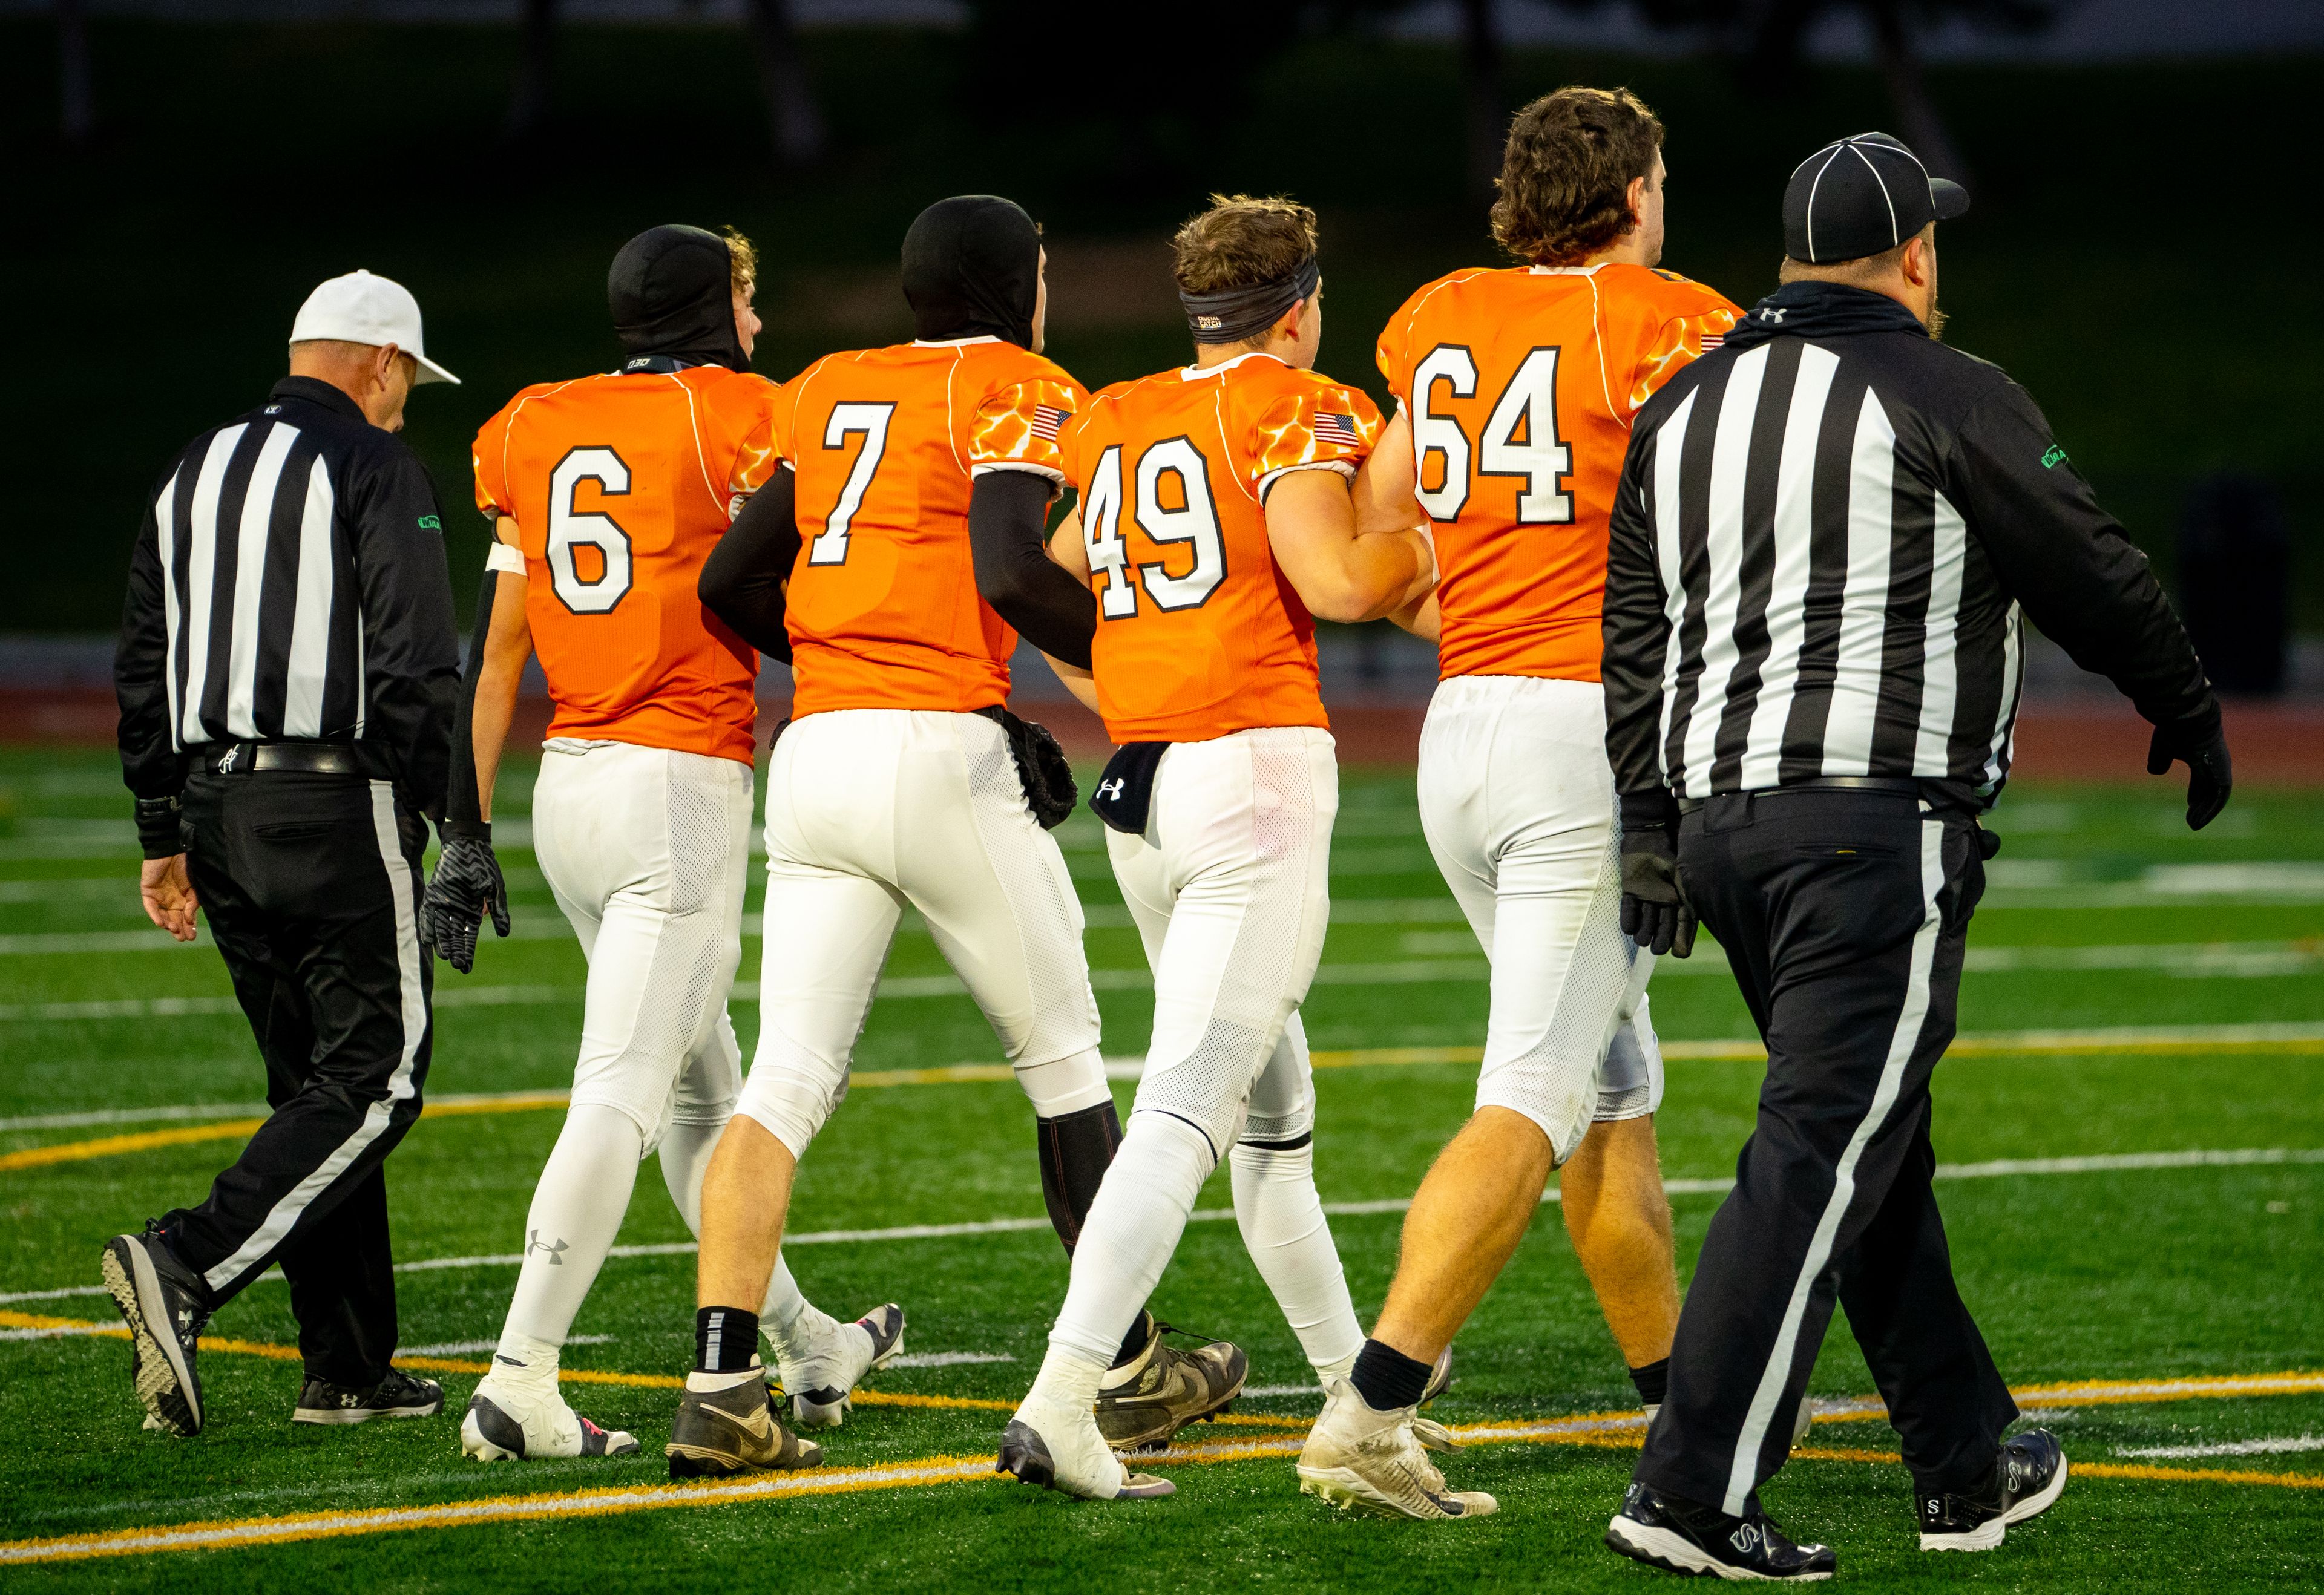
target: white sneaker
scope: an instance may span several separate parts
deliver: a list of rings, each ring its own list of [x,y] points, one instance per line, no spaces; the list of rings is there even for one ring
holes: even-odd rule
[[[489,1373],[479,1384],[460,1425],[463,1453],[487,1462],[506,1460],[631,1455],[640,1451],[639,1442],[627,1432],[605,1430],[573,1411],[555,1391],[512,1382],[497,1382]]]
[[[1090,1408],[1051,1402],[1028,1395],[1006,1427],[993,1470],[1033,1485],[1090,1499],[1165,1498],[1176,1492],[1174,1483],[1144,1473],[1130,1473],[1111,1451]]]
[[[810,1305],[794,1326],[787,1345],[775,1345],[777,1386],[790,1400],[795,1425],[800,1428],[838,1427],[852,1409],[851,1391],[865,1376],[888,1363],[903,1350],[904,1310],[890,1302],[851,1323],[841,1323]]]
[[[1301,1490],[1345,1510],[1425,1520],[1487,1516],[1499,1508],[1495,1497],[1482,1491],[1451,1491],[1426,1451],[1453,1449],[1457,1443],[1442,1425],[1417,1418],[1416,1407],[1380,1413],[1370,1407],[1348,1379],[1333,1379],[1327,1388],[1326,1404],[1305,1443],[1297,1467]]]

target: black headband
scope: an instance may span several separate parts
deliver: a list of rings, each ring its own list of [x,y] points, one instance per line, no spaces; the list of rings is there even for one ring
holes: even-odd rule
[[[1312,297],[1320,281],[1318,257],[1311,254],[1294,272],[1280,279],[1257,285],[1200,294],[1179,291],[1194,340],[1206,345],[1240,342],[1268,329],[1291,307]]]

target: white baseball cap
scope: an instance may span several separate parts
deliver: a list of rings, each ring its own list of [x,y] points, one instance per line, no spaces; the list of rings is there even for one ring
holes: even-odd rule
[[[415,383],[443,382],[457,384],[460,379],[423,354],[421,315],[415,297],[401,284],[362,269],[322,282],[310,294],[298,311],[291,333],[291,343],[323,338],[374,346],[392,344],[415,359],[420,369]]]

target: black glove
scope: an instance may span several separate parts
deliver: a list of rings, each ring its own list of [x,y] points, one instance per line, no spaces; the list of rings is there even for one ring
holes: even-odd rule
[[[1685,959],[1692,952],[1697,924],[1696,913],[1686,900],[1678,876],[1670,801],[1666,793],[1626,795],[1623,800],[1620,927],[1640,950]]]
[[[2153,776],[2166,774],[2173,760],[2185,762],[2190,770],[2186,821],[2191,830],[2201,830],[2224,809],[2232,790],[2232,766],[2219,707],[2215,699],[2190,717],[2155,726],[2147,760],[2147,771]]]
[[[436,954],[464,975],[472,971],[483,916],[489,910],[498,936],[508,936],[511,924],[504,880],[490,840],[490,822],[446,820],[439,826],[441,849],[435,874],[429,885],[421,910],[422,936]]]
[[[1030,813],[1044,829],[1054,829],[1071,816],[1078,801],[1078,790],[1068,761],[1055,735],[1040,724],[1025,721],[1004,710],[1002,723],[1018,768]]]

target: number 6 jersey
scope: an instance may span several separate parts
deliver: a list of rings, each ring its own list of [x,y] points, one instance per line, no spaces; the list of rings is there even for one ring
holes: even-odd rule
[[[1720,294],[1674,273],[1621,263],[1584,268],[1472,269],[1445,276],[1416,291],[1390,320],[1378,345],[1379,366],[1408,418],[1418,471],[1418,498],[1436,527],[1441,675],[1511,675],[1598,680],[1609,513],[1635,413],[1664,381],[1721,340],[1740,312]]]
[[[785,385],[775,407],[775,448],[796,474],[798,524],[804,544],[787,589],[786,621],[794,652],[794,716],[853,707],[968,712],[1005,702],[1016,634],[979,595],[967,524],[973,477],[991,470],[1027,470],[1062,482],[1058,429],[1086,400],[1082,389],[1057,365],[1013,344],[990,337],[839,353],[818,361]]]
[[[1082,533],[1100,610],[1092,659],[1102,713],[1112,741],[1201,742],[1252,727],[1328,726],[1318,687],[1314,618],[1273,559],[1262,506],[1270,489],[1288,472],[1324,468],[1350,477],[1377,440],[1384,422],[1363,392],[1256,351],[1208,367],[1169,371],[1102,390],[1065,437],[1065,475],[1079,491]]]
[[[776,462],[770,426],[777,389],[763,377],[709,365],[603,374],[524,389],[479,431],[473,452],[476,502],[487,517],[510,516],[517,521],[528,581],[525,613],[555,705],[549,736],[606,740],[751,761],[753,756],[755,652],[702,607],[696,591],[702,567],[743,499],[763,484]]]

